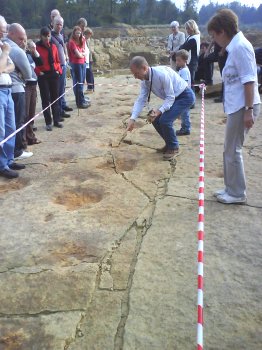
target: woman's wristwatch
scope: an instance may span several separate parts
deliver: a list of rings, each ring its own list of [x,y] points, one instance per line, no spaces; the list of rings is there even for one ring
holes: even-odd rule
[[[253,105],[252,107],[248,106],[245,106],[245,111],[249,110],[253,110]]]

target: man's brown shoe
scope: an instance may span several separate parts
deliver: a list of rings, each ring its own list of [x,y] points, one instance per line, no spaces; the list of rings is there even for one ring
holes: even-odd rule
[[[175,148],[177,149],[166,149],[168,150],[164,153],[163,158],[163,159],[168,161],[173,159],[175,156],[179,155],[179,148]]]
[[[165,146],[161,148],[157,148],[156,151],[158,153],[165,153],[167,151],[167,147],[165,144]]]

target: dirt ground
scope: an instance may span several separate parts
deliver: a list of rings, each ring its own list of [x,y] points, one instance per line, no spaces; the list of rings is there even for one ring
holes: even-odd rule
[[[134,101],[139,91],[139,84],[128,72],[123,75],[96,78],[96,90],[91,96],[92,104],[88,110],[76,110],[69,81],[67,101],[74,109],[69,119],[65,120],[63,129],[55,129],[51,132],[45,131],[42,115],[36,120],[37,136],[43,143],[29,147],[35,155],[26,161],[26,169],[20,172],[20,178],[11,181],[0,179],[1,231],[0,270],[0,350],[154,350],[190,350],[196,348],[197,300],[197,239],[200,97],[191,113],[192,134],[180,139],[181,154],[174,162],[164,162],[155,149],[164,145],[150,124],[146,124],[144,112],[137,123],[137,128],[115,147],[122,136]],[[244,149],[244,156],[248,188],[248,204],[229,206],[217,203],[212,193],[223,186],[222,154],[225,122],[222,105],[213,103],[213,98],[205,98],[205,228],[204,291],[204,347],[208,350],[259,350],[262,343],[262,305],[261,301],[262,279],[261,275],[262,177],[262,119],[258,120],[248,136]],[[159,101],[152,97],[152,104],[158,107]]]

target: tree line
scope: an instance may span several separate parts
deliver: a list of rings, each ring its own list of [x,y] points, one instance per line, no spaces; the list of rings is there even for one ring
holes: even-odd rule
[[[237,0],[229,5],[220,5],[211,3],[205,6],[202,6],[199,12],[197,10],[198,0],[185,0],[183,10],[176,7],[175,2],[168,0],[27,0],[23,1],[19,0],[0,0],[0,14],[4,16],[9,24],[15,22],[21,23],[26,28],[38,28],[49,23],[50,19],[50,11],[55,8],[59,9],[65,21],[67,27],[72,28],[78,18],[83,17],[87,18],[89,25],[95,27],[123,23],[132,25],[167,24],[174,20],[184,23],[189,19],[195,19],[201,25],[205,25],[209,19],[218,9],[228,7],[238,14],[241,25],[250,25],[262,27],[262,4],[257,8],[244,5],[243,7]]]

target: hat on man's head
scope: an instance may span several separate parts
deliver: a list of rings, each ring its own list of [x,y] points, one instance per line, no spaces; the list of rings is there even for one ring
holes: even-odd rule
[[[42,36],[46,36],[50,33],[51,33],[50,29],[46,26],[44,27],[42,27],[40,31],[40,35]]]
[[[179,22],[177,21],[173,21],[170,23],[170,27],[179,27]]]

